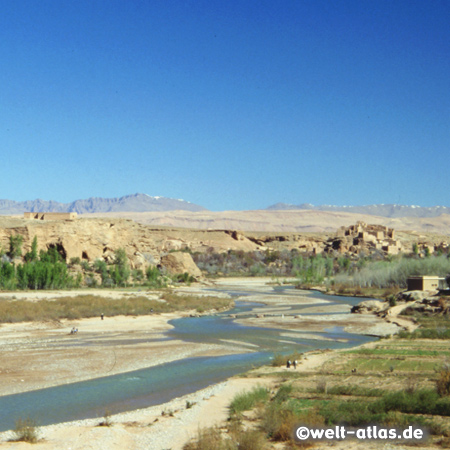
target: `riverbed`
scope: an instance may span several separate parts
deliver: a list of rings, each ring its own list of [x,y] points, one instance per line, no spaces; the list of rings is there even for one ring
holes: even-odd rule
[[[217,383],[233,375],[269,362],[275,353],[305,352],[315,349],[352,347],[375,339],[359,333],[380,325],[375,318],[350,315],[351,299],[325,296],[320,294],[267,285],[260,280],[220,280],[214,287],[192,288],[191,292],[224,292],[237,298],[235,310],[209,316],[180,318],[176,316],[125,318],[129,326],[124,325],[121,318],[111,318],[107,320],[88,319],[79,323],[80,334],[74,338],[67,335],[67,330],[34,325],[30,330],[24,326],[15,332],[12,327],[0,327],[2,367],[0,372],[4,395],[0,399],[0,423],[3,430],[13,427],[16,419],[27,417],[35,418],[40,425],[92,417],[102,417],[106,410],[115,413],[159,404]],[[67,372],[81,364],[86,367],[86,379],[73,383],[68,382]],[[43,389],[32,389],[36,384],[26,380],[32,378],[33,366]],[[22,351],[22,363],[28,354],[29,364],[14,366],[14,357],[19,358]],[[13,382],[8,393],[8,379]]]

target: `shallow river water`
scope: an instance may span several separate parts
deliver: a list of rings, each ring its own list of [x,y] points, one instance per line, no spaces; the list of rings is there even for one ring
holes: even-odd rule
[[[260,309],[266,307],[260,303],[245,301],[237,301],[235,310],[212,316],[176,319],[170,323],[175,327],[167,334],[165,339],[181,339],[187,341],[209,343],[237,342],[253,352],[223,356],[192,358],[188,358],[146,369],[55,387],[0,397],[0,432],[14,427],[15,421],[20,418],[34,418],[39,425],[44,425],[92,417],[102,417],[106,410],[114,413],[141,408],[164,403],[174,398],[193,392],[224,380],[231,376],[269,362],[275,353],[290,353],[294,351],[300,352],[323,348],[346,348],[362,344],[374,339],[366,336],[350,334],[339,328],[331,328],[320,334],[328,340],[306,339],[308,333],[255,327],[240,325],[228,316],[235,313],[241,315],[252,314],[253,309]],[[331,302],[331,304],[345,304],[354,303],[354,299],[342,297],[330,297],[319,294],[310,294],[311,303],[302,307],[313,305],[318,300]],[[242,291],[233,294],[249,295],[240,299],[249,300],[257,299],[257,293]],[[277,296],[293,296],[294,291],[276,291]],[[264,295],[271,295],[266,291]]]

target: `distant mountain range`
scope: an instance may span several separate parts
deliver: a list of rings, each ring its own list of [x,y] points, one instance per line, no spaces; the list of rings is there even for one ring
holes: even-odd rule
[[[308,203],[297,205],[282,203],[277,203],[265,209],[270,210],[312,210],[336,212],[354,213],[372,215],[390,218],[410,217],[421,218],[437,217],[443,214],[450,214],[450,208],[442,206],[426,207],[417,206],[413,205],[411,206],[391,204],[384,204],[360,206],[345,206],[323,205],[316,206]]]
[[[182,211],[197,212],[207,212],[206,208],[188,201],[139,193],[118,198],[105,198],[93,197],[86,199],[76,200],[70,203],[62,203],[51,200],[47,201],[39,199],[30,201],[17,202],[10,200],[0,200],[0,215],[16,215],[25,212],[75,212],[79,214],[97,213],[152,212]],[[450,214],[450,207],[438,206],[432,207],[410,206],[391,204],[386,204],[359,206],[345,206],[323,205],[316,206],[308,203],[296,205],[281,203],[277,203],[265,209],[269,211],[280,210],[312,210],[332,212],[341,212],[392,218],[410,217],[415,218],[426,218],[437,217],[443,214]]]
[[[47,201],[39,199],[31,201],[18,202],[9,200],[0,200],[0,215],[10,215],[21,214],[24,212],[75,212],[79,214],[89,213],[110,212],[151,212],[180,210],[191,211],[206,211],[204,207],[179,199],[175,199],[163,197],[153,197],[146,194],[141,194],[137,194],[124,196],[119,198],[100,198],[94,197],[87,199],[77,200],[70,203],[61,203],[54,201]]]

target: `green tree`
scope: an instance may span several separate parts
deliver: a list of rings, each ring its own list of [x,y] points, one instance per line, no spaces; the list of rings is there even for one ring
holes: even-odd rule
[[[133,271],[132,269],[132,278],[134,283],[136,282],[141,283],[144,279],[144,274],[142,270],[138,269],[134,269]]]
[[[13,259],[14,259],[21,256],[22,252],[23,236],[19,235],[11,235],[9,239],[10,249],[8,255]]]
[[[338,258],[337,262],[341,270],[346,271],[350,268],[350,262],[351,262],[349,258],[344,256],[339,258]]]
[[[56,247],[57,246],[51,246],[46,252],[42,250],[40,252],[39,257],[42,262],[46,262],[53,263],[62,262],[63,258]]]
[[[148,282],[149,285],[154,288],[159,288],[163,287],[167,284],[166,283],[159,269],[155,266],[149,266],[146,271],[146,275]]]
[[[38,257],[37,247],[38,247],[37,239],[36,235],[33,239],[30,252],[26,253],[24,259],[28,262],[32,262],[37,261]]]
[[[8,262],[0,262],[0,287],[3,289],[12,290],[16,288],[16,270],[14,265]]]
[[[93,265],[95,272],[100,274],[102,282],[102,286],[111,286],[112,282],[108,269],[107,265],[105,261],[101,259],[96,259],[98,260],[95,260]]]
[[[128,258],[127,257],[124,249],[119,249],[115,251],[115,264],[114,269],[110,271],[111,277],[115,285],[120,286],[125,286],[130,276],[131,272],[128,262]]]

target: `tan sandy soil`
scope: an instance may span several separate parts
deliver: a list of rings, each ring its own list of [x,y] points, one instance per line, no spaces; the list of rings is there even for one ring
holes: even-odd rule
[[[268,232],[335,232],[337,228],[354,224],[359,220],[371,224],[379,224],[399,230],[404,230],[445,235],[449,234],[450,215],[444,214],[438,217],[426,218],[403,217],[399,218],[389,218],[371,215],[354,213],[310,210],[283,210],[279,211],[267,210],[252,210],[250,211],[222,211],[218,212],[208,211],[193,212],[187,211],[145,212],[119,212],[86,214],[82,217],[104,217],[113,218],[117,217],[130,219],[147,225],[158,226],[156,225],[197,229],[238,230]]]
[[[0,395],[4,395],[47,387],[135,370],[191,356],[216,355],[248,351],[247,347],[242,347],[237,344],[217,345],[168,340],[157,341],[163,337],[163,332],[171,328],[168,321],[181,316],[178,314],[163,314],[148,316],[125,316],[107,317],[102,321],[100,317],[73,321],[63,321],[55,323],[33,323],[3,324],[0,328]],[[78,328],[78,333],[74,335],[69,334],[73,327]]]

